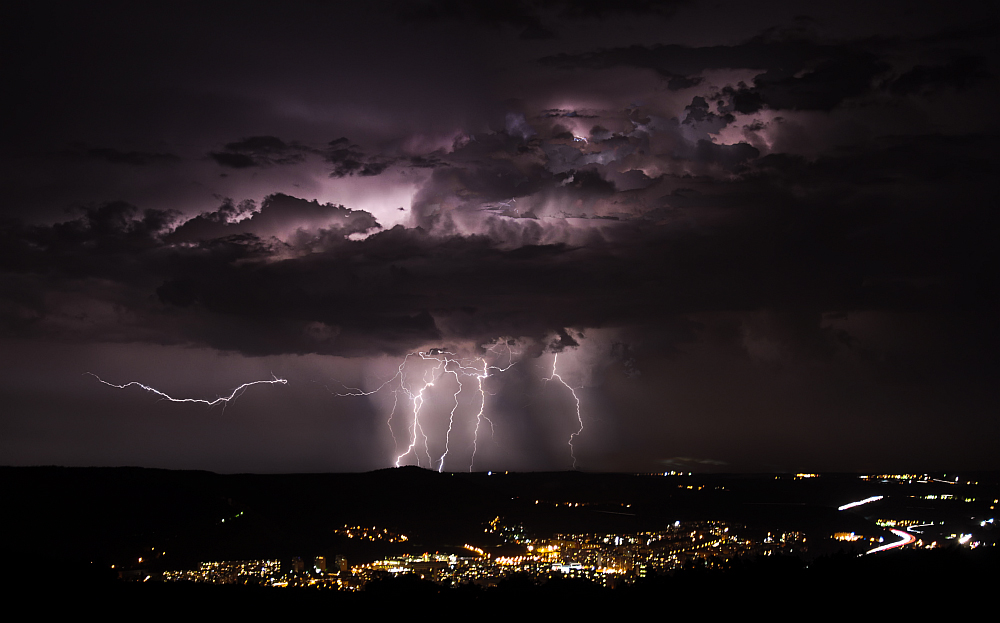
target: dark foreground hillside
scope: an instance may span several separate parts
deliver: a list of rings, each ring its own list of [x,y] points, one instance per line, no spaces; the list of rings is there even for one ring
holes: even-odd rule
[[[396,614],[486,612],[520,616],[537,607],[548,613],[588,615],[596,608],[622,612],[654,611],[657,616],[707,616],[764,613],[784,619],[828,613],[847,618],[869,610],[895,616],[941,610],[954,616],[994,598],[1000,570],[992,519],[998,494],[996,473],[956,482],[868,480],[850,474],[801,479],[786,475],[700,475],[671,477],[581,473],[487,474],[442,474],[410,467],[358,474],[223,475],[204,472],[119,468],[0,468],[4,511],[0,516],[0,584],[8,601],[27,604],[37,614],[100,612],[110,616],[287,615],[302,612]],[[499,516],[542,541],[557,533],[635,533],[681,522],[722,521],[762,537],[785,530],[808,535],[807,546],[793,555],[693,558],[676,570],[633,575],[612,589],[554,572],[543,578],[516,574],[477,583],[435,582],[407,574],[368,581],[363,591],[161,581],[170,570],[191,569],[201,561],[280,559],[284,565],[297,557],[324,557],[329,564],[342,555],[352,565],[384,557],[427,552],[460,552],[468,542],[499,552],[515,546],[504,534],[483,530]],[[879,522],[887,517],[935,522],[918,535],[931,541],[931,531],[970,535],[961,548],[955,538],[941,540],[935,549],[887,551],[858,557],[869,545],[836,541],[831,534],[855,532],[895,539]],[[364,541],[343,536],[343,526],[376,525],[410,537],[405,541]],[[844,512],[838,506],[874,496],[881,499]]]

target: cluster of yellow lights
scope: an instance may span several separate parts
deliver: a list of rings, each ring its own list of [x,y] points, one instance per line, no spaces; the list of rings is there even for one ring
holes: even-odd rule
[[[219,583],[225,583],[238,576],[252,576],[266,578],[280,571],[280,560],[238,560],[236,561],[223,561],[201,562],[197,570],[169,571],[164,572],[164,579],[168,581],[184,580]],[[230,580],[226,580],[226,576],[231,576]]]
[[[340,534],[352,539],[357,538],[370,541],[385,540],[392,542],[404,542],[408,540],[406,536],[401,534],[397,534],[386,529],[379,530],[378,527],[346,526],[336,531],[337,534]]]
[[[919,520],[907,520],[885,519],[877,519],[875,523],[880,526],[883,527],[912,526],[920,524],[926,524],[927,522]]]
[[[689,476],[693,475],[693,472],[687,472],[675,471],[674,470],[667,472],[662,472],[642,473],[636,475],[643,476]]]
[[[606,507],[612,505],[610,504],[595,502],[568,502],[536,499],[535,502],[536,505],[542,504],[555,506],[557,507],[561,506],[572,507],[584,507],[599,504]],[[623,508],[630,508],[632,504],[621,503],[616,505]]]

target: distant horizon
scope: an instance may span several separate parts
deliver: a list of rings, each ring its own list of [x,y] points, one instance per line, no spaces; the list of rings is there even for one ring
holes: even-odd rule
[[[574,470],[542,470],[530,471],[508,470],[439,472],[438,470],[414,465],[392,466],[360,471],[272,472],[252,472],[248,471],[226,472],[194,468],[153,467],[137,465],[74,465],[37,464],[33,465],[0,465],[0,469],[6,468],[111,469],[128,469],[208,473],[218,475],[321,475],[325,474],[338,475],[363,474],[397,470],[413,470],[444,475],[486,475],[537,474],[564,474],[642,476],[660,477],[715,476],[732,476],[736,477],[809,474],[814,474],[818,477],[829,476],[898,475],[942,475],[955,474],[959,476],[989,474],[1000,475],[1000,470],[915,470],[877,471],[837,471],[819,472],[785,471],[765,472],[688,471],[670,474],[668,470],[664,472],[633,472]]]

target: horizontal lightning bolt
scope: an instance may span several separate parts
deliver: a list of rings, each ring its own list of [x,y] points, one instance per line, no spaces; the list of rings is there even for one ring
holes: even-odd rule
[[[280,384],[284,385],[289,382],[285,379],[279,378],[273,375],[271,380],[261,380],[244,383],[233,390],[230,395],[215,398],[211,400],[194,398],[175,398],[162,391],[142,383],[134,381],[123,384],[117,384],[106,381],[102,379],[97,375],[90,372],[85,373],[92,376],[101,383],[115,388],[122,389],[135,386],[159,396],[163,399],[171,402],[186,403],[199,403],[212,406],[222,403],[224,405],[240,396],[244,390],[251,386],[261,384]]]

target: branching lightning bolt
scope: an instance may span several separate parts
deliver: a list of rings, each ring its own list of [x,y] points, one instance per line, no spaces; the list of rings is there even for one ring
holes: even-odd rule
[[[574,399],[576,407],[576,414],[579,424],[579,429],[570,435],[568,442],[573,463],[574,470],[577,465],[577,460],[575,454],[575,450],[573,443],[574,438],[581,434],[584,428],[584,424],[582,419],[580,407],[580,401],[575,391],[557,372],[557,367],[558,353],[554,355],[552,371],[551,375],[545,381],[556,379],[570,391]]]
[[[412,429],[411,441],[406,452],[396,458],[395,466],[399,467],[400,462],[412,449],[416,445],[417,421],[419,406],[415,399],[423,389],[416,395],[405,386],[405,368],[410,356],[421,355],[421,353],[411,353],[406,355],[398,367],[395,375],[381,384],[375,389],[367,392],[359,388],[345,387],[348,391],[344,393],[337,393],[337,397],[370,396],[376,394],[395,381],[399,381],[399,386],[394,392],[394,403],[386,422],[395,445],[398,447],[398,441],[392,428],[392,423],[398,404],[399,393],[403,392],[414,404],[414,421],[408,429]]]
[[[413,420],[411,430],[411,441],[406,452],[398,456],[395,463],[398,468],[402,459],[413,451],[419,465],[419,458],[414,451],[417,441],[417,436],[418,432],[423,437],[424,443],[424,449],[429,465],[433,465],[429,450],[427,436],[424,432],[420,422],[420,410],[423,405],[424,399],[423,394],[428,388],[433,386],[436,379],[435,373],[443,368],[444,362],[429,371],[430,380],[426,372],[423,377],[424,384],[416,394],[413,394],[403,386],[403,391],[409,395],[413,404]],[[417,353],[423,358],[425,358],[423,353]]]
[[[448,373],[453,374],[459,389],[454,394],[454,405],[451,410],[449,417],[449,423],[445,438],[445,449],[438,462],[438,472],[443,472],[444,460],[449,452],[450,438],[454,423],[455,412],[460,404],[458,396],[462,393],[463,386],[456,370],[447,370],[447,364],[444,369]]]
[[[285,385],[289,381],[277,377],[272,374],[272,379],[268,380],[261,380],[245,383],[232,390],[230,395],[216,398],[211,400],[206,399],[186,398],[175,398],[157,389],[139,382],[134,381],[123,384],[117,384],[106,381],[102,379],[97,375],[90,372],[84,373],[92,376],[101,383],[119,389],[124,389],[134,385],[144,390],[155,394],[166,400],[173,402],[186,403],[199,403],[212,406],[222,403],[224,406],[241,395],[249,386],[260,384],[280,384]]]
[[[416,449],[421,436],[423,440],[424,453],[431,468],[436,467],[439,472],[444,471],[445,461],[451,450],[451,438],[460,401],[460,395],[466,389],[461,377],[471,377],[475,379],[480,397],[480,404],[473,435],[473,450],[468,471],[472,471],[478,446],[478,436],[482,421],[487,420],[493,431],[493,422],[485,415],[486,397],[483,381],[494,372],[503,372],[515,364],[513,358],[515,354],[509,343],[504,340],[508,362],[505,366],[491,365],[484,357],[460,358],[453,353],[439,349],[409,353],[400,364],[395,375],[371,391],[345,387],[349,391],[335,395],[342,397],[355,396],[369,396],[397,383],[393,391],[396,396],[387,424],[398,448],[398,442],[392,430],[392,423],[398,403],[398,397],[401,392],[410,400],[413,415],[408,427],[409,439],[405,451],[397,456],[394,463],[398,468],[409,454],[413,454],[419,467],[421,461],[420,456]],[[448,425],[443,442],[444,450],[437,460],[432,459],[429,448],[429,439],[425,432],[421,419],[426,394],[444,375],[453,375],[458,388],[453,394],[454,403],[449,414]],[[419,382],[410,382],[407,375],[408,363],[411,357],[418,357],[424,361],[434,362],[434,366],[421,374]],[[492,344],[486,349],[500,358],[504,355],[498,348],[497,344]]]
[[[475,457],[478,450],[478,440],[480,427],[483,419],[490,423],[491,431],[491,435],[495,433],[492,420],[485,416],[486,395],[483,385],[483,381],[488,375],[488,369],[484,360],[483,362],[483,372],[475,374],[478,384],[478,391],[481,397],[480,404],[480,408],[476,416],[476,422],[473,439],[473,450],[470,462],[469,471],[473,471]],[[513,364],[509,362],[508,367]]]

